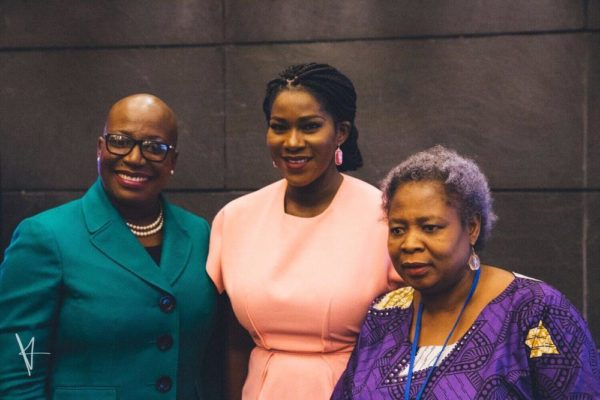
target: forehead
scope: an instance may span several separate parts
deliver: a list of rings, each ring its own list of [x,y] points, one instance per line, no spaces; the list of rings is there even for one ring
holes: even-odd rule
[[[329,116],[318,99],[310,92],[304,89],[296,88],[292,89],[286,89],[280,92],[276,97],[271,110],[271,115],[275,116],[292,112],[297,114],[304,115],[314,114],[324,116]]]
[[[389,214],[390,218],[421,217],[427,215],[433,216],[448,213],[457,214],[457,210],[450,202],[443,184],[438,181],[424,180],[426,181],[414,181],[402,183],[396,190],[391,201]]]
[[[141,101],[136,99],[131,101],[126,100],[116,104],[109,113],[106,124],[108,132],[120,131],[131,135],[135,137],[152,137],[161,138],[167,141],[176,141],[176,130],[174,120],[171,112],[167,109],[159,104],[146,101]]]

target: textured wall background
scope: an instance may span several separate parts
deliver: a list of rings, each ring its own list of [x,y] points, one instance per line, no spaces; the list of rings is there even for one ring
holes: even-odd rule
[[[358,127],[366,167],[354,175],[374,183],[407,155],[440,142],[476,159],[490,179],[500,220],[482,260],[542,279],[561,289],[586,316],[598,344],[600,335],[600,183],[600,0],[426,0],[413,2],[398,0],[343,1],[295,0],[263,1],[225,0],[67,1],[0,0],[0,196],[1,236],[0,250],[7,246],[16,224],[23,218],[81,195],[95,178],[95,147],[108,107],[119,98],[135,92],[150,92],[164,99],[178,114],[181,128],[179,165],[169,192],[170,199],[210,219],[227,201],[276,179],[264,144],[266,127],[260,108],[266,82],[287,64],[318,60],[332,64],[352,77],[359,95]]]

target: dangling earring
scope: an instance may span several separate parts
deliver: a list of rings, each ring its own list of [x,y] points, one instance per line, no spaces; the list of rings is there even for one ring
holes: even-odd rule
[[[480,268],[480,260],[478,256],[475,252],[473,247],[471,247],[471,255],[469,256],[468,263],[469,268],[473,271],[479,270]]]
[[[340,166],[343,162],[343,153],[338,144],[337,150],[336,148],[334,155],[334,159],[336,166]]]
[[[278,168],[278,167],[275,161],[273,160],[272,159],[272,164],[274,168]]]
[[[170,171],[170,175],[174,175],[174,171],[172,168]]]

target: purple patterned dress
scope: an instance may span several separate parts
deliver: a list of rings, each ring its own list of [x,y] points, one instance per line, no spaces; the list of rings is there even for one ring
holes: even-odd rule
[[[573,399],[582,400],[600,399],[600,359],[587,325],[573,305],[557,290],[542,282],[518,275],[506,289],[483,309],[472,326],[451,351],[437,366],[423,394],[423,399],[455,400],[466,399]],[[409,363],[411,345],[409,331],[413,315],[412,300],[413,288],[402,288],[375,299],[363,324],[358,341],[347,367],[335,388],[332,399],[403,399],[406,380],[400,373]],[[429,369],[414,372],[410,392],[413,400]]]

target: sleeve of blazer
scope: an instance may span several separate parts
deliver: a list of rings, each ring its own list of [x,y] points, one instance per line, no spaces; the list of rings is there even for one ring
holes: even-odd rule
[[[4,260],[0,267],[0,398],[13,400],[38,399],[46,399],[45,391],[52,352],[51,346],[59,303],[62,274],[61,260],[55,237],[49,229],[34,219],[29,219],[22,222],[14,233],[11,243],[6,251]]]

